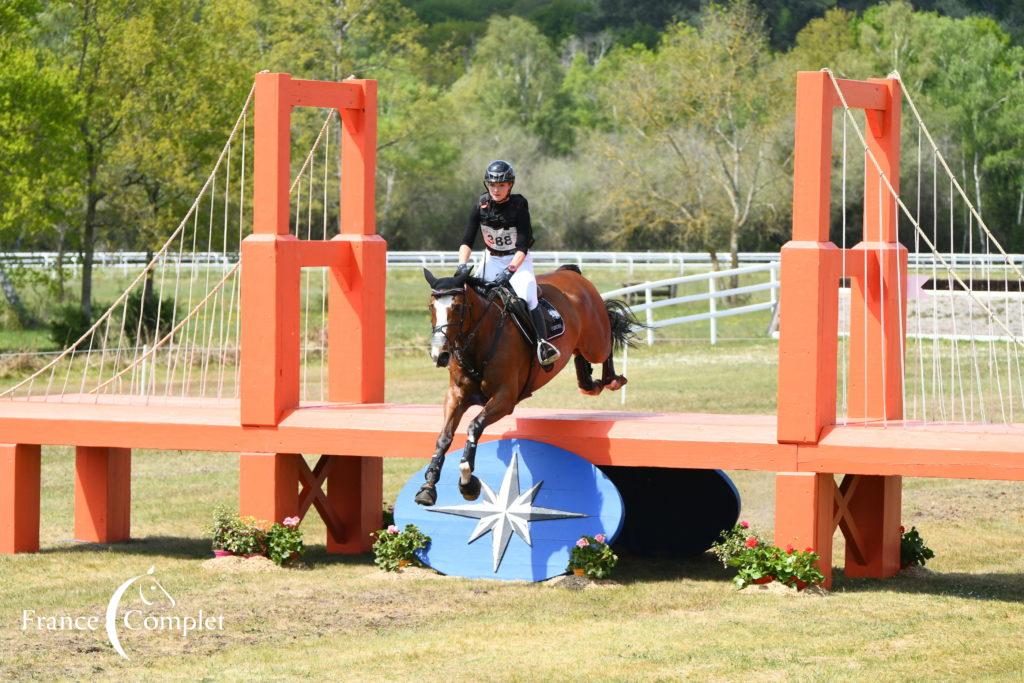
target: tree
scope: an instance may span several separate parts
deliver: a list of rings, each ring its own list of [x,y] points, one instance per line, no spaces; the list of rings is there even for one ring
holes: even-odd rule
[[[700,30],[678,23],[667,32],[657,51],[635,48],[614,54],[616,75],[601,91],[602,106],[612,115],[613,131],[597,137],[596,152],[602,159],[607,178],[603,200],[595,208],[616,226],[609,235],[614,245],[623,248],[699,249],[708,251],[717,264],[717,252],[727,250],[734,266],[745,234],[774,232],[785,212],[788,175],[784,169],[790,143],[784,134],[791,104],[778,98],[783,86],[759,16],[748,2],[736,2],[727,7],[709,6],[701,16]]]

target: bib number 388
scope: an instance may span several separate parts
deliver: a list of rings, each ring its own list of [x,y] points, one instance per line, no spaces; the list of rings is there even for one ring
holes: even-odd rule
[[[513,249],[516,243],[517,233],[515,226],[499,230],[487,226],[481,225],[481,229],[486,245],[490,248],[495,250],[504,251]]]

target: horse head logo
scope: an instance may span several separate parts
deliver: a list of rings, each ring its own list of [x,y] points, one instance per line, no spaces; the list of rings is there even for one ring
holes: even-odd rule
[[[122,597],[132,585],[137,585],[140,599],[143,604],[149,607],[166,600],[169,609],[175,607],[176,602],[157,579],[155,575],[155,566],[151,566],[145,574],[132,577],[120,585],[113,594],[107,606],[105,622],[106,632],[111,644],[121,657],[128,659],[119,639],[117,628],[117,613]]]

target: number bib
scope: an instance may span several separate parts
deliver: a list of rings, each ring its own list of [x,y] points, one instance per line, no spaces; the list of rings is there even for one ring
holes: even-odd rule
[[[480,227],[486,246],[492,250],[501,252],[514,250],[517,237],[517,229],[513,226],[502,229],[497,229],[481,224]]]

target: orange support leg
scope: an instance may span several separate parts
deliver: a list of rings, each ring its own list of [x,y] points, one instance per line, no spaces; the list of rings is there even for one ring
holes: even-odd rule
[[[855,475],[844,478],[838,502],[841,528],[847,540],[845,575],[850,577],[888,578],[900,571],[900,540],[901,496],[902,482],[900,476]]]
[[[806,473],[777,473],[776,478],[775,545],[781,547],[791,545],[800,550],[810,547],[821,556],[817,565],[824,575],[826,588],[831,586],[832,550],[832,539],[835,528],[833,515],[835,482],[832,474]]]
[[[239,497],[239,511],[241,516],[250,516],[270,522],[282,522],[286,517],[297,516],[299,511],[299,490],[300,454],[264,453],[241,453],[240,458]]]
[[[10,554],[24,552],[37,552],[39,548],[40,502],[40,478],[41,450],[39,445],[13,444],[0,444],[0,554]]]
[[[368,552],[373,544],[369,534],[382,528],[383,462],[382,458],[354,456],[333,456],[327,480],[327,503],[336,512],[342,523],[344,538],[337,538],[328,530],[327,553],[353,554]]]
[[[127,541],[130,537],[131,473],[131,452],[129,448],[76,447],[75,489],[74,539],[81,541],[104,543]]]

